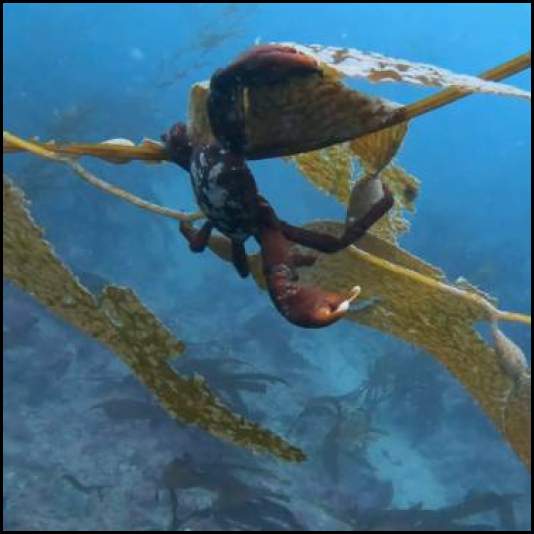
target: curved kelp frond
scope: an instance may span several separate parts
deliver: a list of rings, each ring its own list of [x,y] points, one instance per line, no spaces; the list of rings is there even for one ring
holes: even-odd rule
[[[67,322],[104,344],[126,364],[136,376],[153,394],[170,415],[181,422],[195,424],[214,435],[259,452],[267,452],[289,461],[304,460],[304,454],[278,436],[230,411],[212,394],[201,378],[185,378],[176,373],[168,364],[169,355],[183,353],[184,347],[139,300],[131,289],[108,286],[98,295],[92,294],[55,255],[49,243],[44,240],[42,229],[36,225],[27,209],[23,194],[4,176],[3,185],[3,273],[6,278],[32,295],[43,305]]]
[[[335,254],[321,255],[312,266],[300,269],[299,276],[303,283],[317,285],[330,291],[345,291],[356,284],[362,287],[361,299],[374,299],[375,305],[361,311],[349,313],[346,318],[395,336],[424,349],[442,362],[473,396],[523,461],[530,469],[531,457],[531,404],[530,371],[501,336],[495,348],[484,341],[476,331],[475,324],[482,320],[494,323],[500,320],[514,321],[530,325],[530,316],[500,311],[478,291],[464,283],[456,284],[447,282],[441,271],[391,243],[368,234],[357,244]],[[213,236],[209,246],[222,258],[230,260],[230,246],[221,237]],[[248,257],[251,271],[259,286],[265,288],[259,254]],[[306,226],[335,234],[342,231],[344,225],[331,221],[319,221]]]
[[[393,208],[368,231],[390,241],[395,242],[398,236],[409,229],[409,224],[402,214],[405,210],[413,213],[415,209],[415,202],[419,189],[419,180],[391,161],[399,150],[408,129],[408,123],[404,122],[357,138],[351,141],[286,158],[290,162],[294,163],[302,174],[317,188],[347,206],[347,220],[356,219],[364,213],[366,208],[374,202],[374,198],[368,198],[369,194],[373,195],[373,185],[379,185],[379,176],[393,194],[395,202]]]

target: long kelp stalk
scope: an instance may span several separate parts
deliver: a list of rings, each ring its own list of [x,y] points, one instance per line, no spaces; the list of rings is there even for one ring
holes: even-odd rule
[[[70,167],[73,171],[85,181],[107,193],[109,193],[148,211],[180,221],[189,222],[204,218],[204,216],[201,212],[189,213],[180,212],[151,203],[140,198],[125,190],[112,185],[97,177],[85,168],[78,162],[69,157],[62,155],[50,150],[48,146],[43,146],[31,141],[24,140],[8,132],[4,131],[3,135],[4,141],[9,143],[35,155],[61,163],[65,164]]]
[[[409,120],[454,102],[473,93],[472,91],[456,87],[451,87],[431,96],[417,101],[403,108],[404,120]],[[529,51],[510,60],[496,67],[486,71],[479,75],[479,78],[489,81],[497,81],[501,80],[525,70],[531,66],[531,52]]]

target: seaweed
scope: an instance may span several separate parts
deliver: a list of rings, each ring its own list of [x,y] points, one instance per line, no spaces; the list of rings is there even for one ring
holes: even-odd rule
[[[469,492],[462,502],[437,509],[424,509],[421,503],[408,509],[377,510],[360,515],[356,514],[355,525],[357,526],[356,530],[385,530],[436,531],[497,530],[492,524],[476,524],[464,523],[460,521],[485,512],[496,512],[502,530],[516,530],[516,525],[513,507],[513,502],[520,496],[516,494],[500,494],[493,492]]]
[[[409,222],[402,216],[405,210],[413,213],[420,184],[417,179],[392,161],[400,147],[408,129],[408,124],[405,122],[379,131],[358,137],[351,141],[285,158],[295,164],[300,172],[316,187],[347,206],[347,220],[359,218],[362,214],[360,210],[371,203],[362,198],[362,188],[368,182],[380,178],[388,187],[393,194],[395,201],[393,208],[368,231],[373,234],[395,243],[398,236],[409,230]]]
[[[400,350],[393,351],[389,350],[369,363],[366,378],[361,384],[358,390],[358,401],[365,410],[372,414],[381,407],[385,407],[390,414],[402,407],[409,408],[409,421],[417,421],[417,425],[406,425],[413,436],[414,443],[420,443],[423,437],[427,437],[439,428],[436,422],[440,420],[444,414],[445,400],[445,389],[441,375],[435,361],[426,358],[422,352],[411,350],[406,351]]]
[[[513,375],[503,370],[503,360],[507,356],[483,341],[475,327],[480,322],[515,321],[529,325],[531,317],[499,310],[488,297],[463,281],[456,283],[448,282],[441,271],[392,243],[373,235],[367,235],[358,242],[358,246],[352,246],[334,255],[320,255],[314,265],[300,270],[299,275],[304,283],[320,286],[330,291],[345,291],[357,282],[362,286],[361,299],[377,299],[374,306],[347,314],[346,319],[371,327],[404,340],[424,350],[438,359],[470,392],[526,465],[530,467],[530,370],[519,365]],[[230,261],[229,244],[220,236],[211,236],[210,247],[220,258]],[[260,256],[256,254],[248,257],[250,270],[260,288],[265,289]],[[320,221],[305,226],[339,235],[344,225],[331,221]]]
[[[263,481],[268,477],[276,479],[276,476],[266,469],[252,465],[228,462],[223,460],[198,464],[189,454],[177,457],[166,466],[157,487],[169,491],[171,514],[170,530],[181,530],[189,521],[209,517],[224,529],[237,528],[243,529],[250,528],[265,530],[295,529],[300,530],[300,525],[288,507],[289,499],[284,493],[277,492],[265,487],[251,485],[251,476],[259,475]],[[205,509],[192,511],[179,518],[177,512],[177,492],[193,488],[199,488],[215,494],[212,505]],[[247,483],[241,479],[242,474],[246,475]]]
[[[361,402],[362,397],[361,390],[357,389],[353,392],[338,397],[330,396],[315,397],[308,400],[293,424],[293,432],[309,425],[318,425],[318,419],[326,418],[327,431],[319,445],[318,454],[323,467],[335,484],[340,483],[340,464],[342,456],[346,454],[353,460],[368,469],[373,469],[366,456],[368,445],[385,432],[374,427],[372,421],[372,412],[364,408]],[[325,426],[323,422],[321,429]]]
[[[197,373],[203,377],[211,389],[217,393],[235,409],[244,414],[248,414],[249,410],[246,403],[242,397],[242,393],[246,392],[262,394],[266,393],[268,386],[276,384],[288,385],[286,380],[268,373],[243,371],[239,370],[246,363],[234,358],[184,358],[177,360],[174,364],[181,373],[191,375]]]
[[[43,232],[32,219],[27,209],[23,193],[4,175],[3,184],[3,276],[31,294],[51,311],[83,332],[101,342],[114,352],[152,393],[171,416],[184,423],[195,424],[213,434],[254,450],[268,452],[290,461],[302,461],[305,455],[278,436],[231,412],[210,392],[201,378],[186,379],[173,371],[168,362],[169,357],[183,352],[185,344],[175,338],[139,300],[132,290],[107,285],[98,296],[91,293],[56,256],[51,247],[43,238]]]
[[[352,531],[488,531],[499,530],[510,531],[517,530],[514,508],[514,504],[522,495],[514,493],[499,493],[491,491],[472,491],[466,493],[465,497],[458,503],[445,505],[439,508],[426,508],[422,502],[416,503],[407,508],[398,508],[392,507],[393,492],[389,492],[389,498],[380,504],[369,507],[362,504],[366,496],[362,495],[357,496],[355,504],[352,499],[340,506],[342,499],[337,498],[335,503],[322,502],[318,504],[320,508],[333,517],[350,526]],[[475,523],[481,513],[485,523]],[[491,521],[488,515],[492,511],[495,515],[495,520]]]
[[[167,413],[158,405],[132,399],[122,398],[112,398],[93,405],[91,409],[99,409],[111,420],[115,422],[128,422],[136,420],[142,420],[150,422],[152,424],[169,419]]]
[[[486,321],[498,328],[498,321],[514,321],[530,325],[530,316],[500,311],[490,298],[466,283],[448,282],[441,271],[400,248],[396,242],[397,236],[409,228],[402,212],[413,210],[419,186],[417,180],[391,162],[404,137],[407,121],[478,91],[529,98],[531,94],[503,84],[492,83],[530,67],[530,53],[526,53],[482,74],[479,78],[454,74],[439,68],[360,52],[356,50],[317,46],[296,47],[318,58],[322,74],[305,78],[293,77],[275,86],[251,88],[248,92],[246,126],[247,144],[245,155],[251,159],[291,155],[310,150],[326,150],[314,164],[315,181],[347,203],[347,218],[355,217],[362,204],[362,185],[376,183],[380,174],[394,192],[396,207],[376,235],[367,235],[358,244],[334,255],[319,256],[315,264],[299,271],[301,280],[338,293],[359,283],[362,288],[362,298],[376,300],[376,305],[348,315],[348,319],[399,337],[433,355],[467,388],[526,465],[530,468],[530,372],[517,350],[494,330],[494,346],[483,341],[475,329],[476,322]],[[185,214],[152,205],[97,179],[69,157],[88,154],[116,163],[125,163],[135,159],[161,161],[168,158],[161,144],[146,140],[137,146],[123,140],[87,145],[27,142],[4,131],[4,152],[26,151],[67,164],[79,175],[96,186],[142,207],[179,220],[194,220],[203,214]],[[343,75],[364,77],[372,81],[402,81],[448,88],[443,91],[409,105],[403,106],[347,89],[340,81]],[[189,131],[193,139],[202,140],[211,136],[206,110],[207,86],[197,83],[191,89]],[[155,358],[145,371],[145,383],[150,387],[170,379],[167,363]],[[218,420],[215,433],[230,435],[237,441],[248,443],[256,429],[238,436],[229,426],[237,422],[226,412],[225,424]],[[344,224],[320,220],[308,226],[337,235],[344,230]],[[252,255],[248,259],[251,271],[260,287],[265,288],[259,255]],[[224,259],[229,259],[228,242],[214,235],[209,246]],[[140,359],[126,355],[136,345],[131,336],[116,352],[138,368]],[[115,308],[114,297],[129,299],[131,295],[108,289],[102,300]],[[20,253],[13,258],[12,273],[28,259]],[[351,171],[358,162],[364,171],[356,180]],[[189,381],[187,390],[204,391],[198,382]],[[185,419],[202,420],[196,408]],[[65,306],[59,306],[65,317],[76,324],[76,317],[65,313]],[[266,438],[273,448],[282,447],[279,441]],[[285,455],[302,458],[293,448]],[[48,281],[37,278],[34,291],[40,291],[38,284]],[[44,300],[52,310],[57,302]],[[167,401],[167,410],[177,410]],[[95,315],[94,303],[87,307]]]
[[[179,522],[180,526],[193,519],[208,517],[225,530],[245,530],[250,529],[266,531],[293,530],[302,530],[302,526],[288,506],[289,499],[285,494],[273,491],[263,487],[252,486],[233,476],[227,476],[221,479],[216,490],[217,496],[210,508],[193,512]]]

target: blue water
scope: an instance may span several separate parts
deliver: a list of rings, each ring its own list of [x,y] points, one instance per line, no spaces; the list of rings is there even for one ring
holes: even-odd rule
[[[271,475],[247,474],[246,481],[264,499],[267,489],[284,495],[277,508],[263,499],[252,517],[213,505],[225,485],[224,477],[217,488],[177,489],[178,520],[173,526],[182,530],[268,529],[267,515],[279,513],[285,530],[350,529],[347,518],[356,518],[356,510],[406,509],[419,503],[425,509],[438,509],[461,502],[469,492],[495,492],[514,505],[515,522],[500,520],[494,510],[465,520],[499,530],[530,530],[530,475],[467,394],[440,365],[412,346],[345,321],[315,332],[288,325],[250,278],[243,280],[211,253],[191,255],[175,224],[97,191],[58,165],[19,155],[6,157],[4,169],[32,200],[32,213],[61,258],[71,268],[132,289],[189,347],[186,358],[243,359],[242,371],[267,372],[288,382],[268,385],[264,393],[241,393],[242,406],[250,417],[287,436],[310,452],[310,461],[295,467],[241,452],[202,433],[167,421],[114,419],[91,407],[108,399],[126,398],[149,402],[149,397],[112,354],[54,317],[19,290],[4,282],[4,310],[19,322],[19,338],[4,350],[4,530],[161,530],[169,527],[172,497],[165,492],[154,498],[163,470],[174,457],[185,457],[189,470],[207,470],[222,458],[265,468]],[[530,4],[306,4],[186,4],[180,5],[4,4],[4,127],[22,137],[92,142],[116,137],[157,139],[172,123],[186,118],[189,85],[205,78],[255,42],[286,41],[355,47],[476,75],[531,48]],[[444,269],[451,280],[461,275],[498,298],[501,309],[530,313],[530,104],[518,99],[476,94],[413,121],[397,161],[423,183],[410,233],[400,242],[409,251]],[[295,420],[311,397],[345,395],[361,385],[375,359],[392,354],[399,372],[411,365],[421,376],[422,390],[381,409],[372,424],[381,432],[361,453],[349,452],[340,444],[341,473],[336,477],[319,450],[330,420],[324,413],[295,431]],[[284,218],[298,225],[315,218],[344,219],[343,207],[317,191],[287,163],[271,160],[251,163],[260,189]],[[83,160],[93,173],[152,202],[183,210],[196,209],[187,175],[173,165],[118,164]],[[360,85],[377,94],[406,104],[434,91],[395,84]],[[530,329],[512,324],[506,331],[530,355]],[[530,90],[530,69],[506,81]]]

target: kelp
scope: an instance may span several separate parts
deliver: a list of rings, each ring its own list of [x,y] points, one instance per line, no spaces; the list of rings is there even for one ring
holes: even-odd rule
[[[93,410],[101,410],[104,415],[114,422],[130,422],[136,420],[148,421],[152,423],[167,419],[165,411],[158,405],[133,399],[123,398],[111,398],[91,406]]]
[[[272,374],[254,371],[243,371],[242,367],[246,363],[234,358],[185,358],[176,361],[174,365],[181,373],[190,375],[196,373],[202,376],[210,388],[229,403],[231,407],[246,415],[249,411],[247,404],[242,397],[243,392],[265,394],[269,385],[278,384],[288,385],[287,381]]]
[[[370,443],[384,433],[373,426],[372,412],[366,408],[361,401],[362,397],[360,389],[353,392],[339,397],[329,396],[314,397],[308,400],[293,425],[294,430],[309,426],[313,428],[317,425],[328,430],[320,443],[318,453],[324,469],[336,484],[339,482],[340,472],[340,459],[342,453],[349,453],[352,459],[367,467],[371,467],[366,457],[367,449]]]
[[[209,517],[226,531],[242,530],[247,531],[272,531],[289,530],[302,531],[303,527],[288,506],[290,499],[283,493],[273,491],[267,488],[246,483],[234,476],[226,476],[218,481],[217,496],[211,507],[191,513],[186,519],[179,522],[182,526],[187,521],[197,518]]]
[[[361,406],[373,415],[377,410],[391,414],[392,412],[401,413],[406,422],[417,421],[417,425],[406,425],[406,431],[411,437],[412,443],[420,445],[422,441],[438,430],[440,426],[435,423],[442,418],[446,410],[447,392],[444,382],[445,376],[440,371],[438,362],[433,359],[427,358],[411,346],[406,345],[404,349],[387,350],[367,364],[367,376],[360,386],[358,400]]]
[[[362,208],[372,205],[376,199],[362,198],[363,189],[368,181],[377,181],[379,177],[392,192],[395,200],[393,208],[371,228],[370,232],[394,243],[398,236],[409,230],[409,224],[402,214],[406,210],[413,213],[415,209],[415,201],[419,188],[419,181],[398,165],[391,163],[399,149],[408,129],[408,123],[404,122],[354,139],[352,141],[285,158],[296,165],[298,169],[314,186],[347,206],[347,219],[357,219],[363,215]]]
[[[124,163],[139,159],[148,162],[159,163],[166,160],[166,153],[163,146],[160,142],[154,140],[144,139],[137,145],[131,141],[126,139],[118,138],[114,139],[105,140],[99,143],[60,143],[53,139],[49,140],[45,142],[41,142],[36,139],[30,139],[31,143],[53,154],[73,157],[86,156],[91,156],[96,157],[108,162],[117,164]],[[3,144],[3,153],[12,153],[24,150],[24,148],[18,145],[4,135]]]
[[[168,364],[169,355],[183,353],[184,343],[175,338],[141,302],[131,289],[108,286],[96,296],[83,286],[66,266],[62,264],[44,238],[42,229],[37,226],[29,214],[23,194],[4,175],[3,184],[3,272],[5,277],[33,296],[50,310],[67,322],[105,345],[125,363],[142,383],[147,387],[171,416],[184,423],[195,424],[212,434],[251,449],[272,454],[289,461],[304,460],[304,453],[269,431],[231,412],[211,393],[200,377],[185,378],[176,373]]]
[[[490,82],[497,81],[530,67],[531,60],[530,51],[472,78],[471,84],[463,77],[452,79],[443,84],[433,84],[449,87],[443,91],[405,106],[353,91],[342,84],[340,80],[344,74],[353,75],[342,71],[340,58],[346,53],[350,56],[352,49],[338,49],[339,53],[331,55],[327,53],[318,58],[321,72],[315,76],[305,78],[291,77],[275,86],[248,88],[246,112],[247,143],[245,155],[250,159],[293,155],[299,153],[323,148],[402,123],[464,97],[481,88],[495,87]],[[150,140],[135,146],[131,141],[111,140],[104,147],[102,143],[90,144],[67,144],[51,143],[48,150],[57,154],[75,157],[90,155],[122,163],[133,160],[159,162],[169,158],[161,144]],[[211,132],[207,116],[206,101],[209,88],[206,82],[193,85],[190,92],[188,130],[194,140],[210,138]],[[513,88],[489,92],[527,97],[529,93]],[[19,145],[14,144],[4,138],[4,152],[26,150]],[[315,54],[331,48],[316,45],[303,48],[304,53]],[[359,74],[373,81],[373,71]],[[502,88],[510,88],[502,84],[495,84]]]
[[[382,129],[399,124],[459,98],[476,90],[499,87],[496,93],[528,97],[529,93],[501,84],[495,84],[487,80],[498,80],[510,73],[530,66],[530,54],[525,54],[497,68],[482,74],[480,78],[469,77],[472,83],[465,82],[467,76],[453,79],[444,77],[448,82],[440,85],[450,88],[438,94],[411,105],[406,106],[368,95],[349,88],[342,83],[341,79],[344,74],[335,58],[326,56],[318,57],[313,47],[294,47],[317,59],[319,72],[305,77],[299,76],[290,77],[280,82],[262,86],[247,87],[245,93],[245,154],[248,159],[260,159],[270,157],[287,156],[319,149],[351,140]],[[206,116],[206,103],[208,88],[205,84],[195,84],[190,95],[189,131],[194,140],[205,141],[211,134]]]
[[[63,154],[62,149],[57,147],[54,142],[48,143],[40,143],[34,140],[25,140],[4,130],[3,134],[4,150],[8,152],[22,150],[29,152],[42,158],[64,164],[82,179],[95,187],[149,211],[181,221],[192,221],[204,218],[202,212],[190,213],[184,213],[160,206],[144,200],[125,190],[112,185],[97,177],[85,168],[73,157],[73,153]],[[126,163],[133,158],[121,154],[120,150],[133,148],[130,141],[123,139],[116,139],[111,142],[106,141],[97,145],[90,145],[91,150],[87,153],[115,163]],[[111,155],[100,155],[100,150],[109,144],[113,145]],[[119,149],[118,154],[112,151]],[[150,146],[156,146],[155,142]],[[84,154],[85,147],[82,151]]]
[[[267,478],[278,480],[277,476],[267,469],[253,465],[231,463],[223,459],[214,462],[198,463],[189,453],[174,459],[164,467],[162,475],[158,482],[158,489],[168,489],[171,500],[171,530],[178,530],[191,520],[209,517],[226,530],[234,530],[239,526],[238,530],[274,530],[286,529],[301,530],[300,525],[286,504],[290,502],[289,496],[258,484],[253,484],[252,476],[257,475],[263,483]],[[211,505],[205,509],[195,510],[183,517],[178,518],[176,503],[177,499],[177,490],[185,490],[199,488],[214,493],[215,497]],[[246,476],[246,482],[242,479]]]
[[[375,305],[358,312],[349,313],[346,318],[395,336],[423,349],[434,356],[454,375],[473,396],[526,465],[530,468],[531,440],[530,372],[528,368],[515,366],[515,372],[506,371],[506,354],[485,343],[474,327],[480,321],[507,320],[530,324],[530,316],[500,311],[478,291],[447,282],[441,271],[391,243],[372,235],[367,235],[358,242],[358,246],[352,246],[336,254],[320,255],[313,266],[300,269],[299,275],[303,283],[317,285],[327,290],[342,292],[357,284],[362,287],[361,299],[376,299]],[[342,232],[343,224],[330,221],[320,221],[305,226],[334,234]],[[260,255],[253,255],[248,257],[251,271],[259,286],[264,288]],[[220,257],[229,260],[229,246],[222,238],[214,236],[209,245]]]
[[[477,92],[530,99],[530,92],[505,84],[487,81],[479,77],[462,74],[457,74],[443,68],[428,64],[414,62],[402,59],[388,57],[375,52],[366,52],[351,48],[346,48],[318,45],[304,45],[286,42],[281,44],[292,47],[305,54],[313,57],[320,62],[325,63],[336,72],[343,76],[362,78],[374,83],[389,82],[401,82],[417,86],[432,87],[456,87],[473,92]]]
[[[406,132],[407,121],[477,91],[528,97],[527,93],[499,84],[486,84],[483,80],[496,81],[530,67],[530,52],[519,56],[474,78],[452,75],[442,69],[385,58],[366,57],[361,69],[354,63],[357,51],[313,46],[305,48],[306,53],[318,54],[320,73],[304,77],[290,77],[282,83],[246,89],[246,156],[250,159],[292,155],[311,150],[327,150],[301,160],[307,173],[321,188],[347,204],[347,219],[354,217],[368,202],[380,177],[394,192],[396,208],[373,229],[378,235],[367,234],[358,244],[334,255],[321,256],[313,266],[299,271],[303,282],[315,284],[332,291],[345,291],[356,284],[362,286],[362,299],[373,299],[377,304],[346,318],[396,336],[424,349],[443,363],[472,394],[525,463],[530,467],[530,374],[517,350],[496,331],[498,321],[509,320],[530,324],[530,317],[499,311],[485,295],[468,285],[447,283],[440,270],[396,247],[396,236],[407,229],[401,210],[413,210],[418,188],[417,180],[391,162]],[[28,151],[45,158],[61,160],[94,185],[152,211],[181,220],[191,220],[200,216],[167,211],[106,187],[71,158],[92,154],[114,163],[124,163],[133,159],[159,161],[167,159],[164,148],[157,141],[137,145],[123,140],[87,145],[27,142],[4,132],[4,152]],[[341,83],[342,75],[363,76],[372,81],[395,80],[449,87],[443,91],[409,105],[402,106],[353,91]],[[164,392],[172,397],[176,392],[168,383],[178,379],[164,360],[155,358],[143,363],[124,351],[128,343],[120,344],[113,338],[105,341],[138,372],[146,372],[145,383],[153,388],[166,384]],[[209,139],[211,135],[206,111],[207,85],[197,84],[192,87],[188,128],[194,139]],[[257,428],[245,432],[228,412],[212,429],[212,419],[203,418],[196,404],[186,415],[218,434],[228,435],[237,442],[251,444]],[[107,288],[96,305],[93,297],[91,314],[103,322],[97,311],[108,301],[131,294]],[[494,324],[495,348],[483,341],[474,328],[479,320]],[[260,447],[282,450],[280,456],[302,457],[299,453],[269,435]],[[179,393],[186,397],[201,388],[201,396],[210,409],[215,403],[206,388],[193,381],[185,381],[187,387]],[[209,244],[222,258],[229,259],[228,241],[214,235]],[[260,257],[249,256],[251,271],[260,287],[264,287]],[[326,231],[341,232],[344,224],[323,221],[310,226]],[[43,291],[48,281],[35,277],[35,292]],[[27,262],[28,254],[13,259],[13,272],[18,262]],[[64,316],[78,325],[80,318],[70,317],[59,307]],[[353,172],[357,163],[363,171],[356,177]],[[43,301],[54,309],[57,302]],[[80,326],[90,327],[86,319]],[[181,408],[177,416],[184,417]]]

